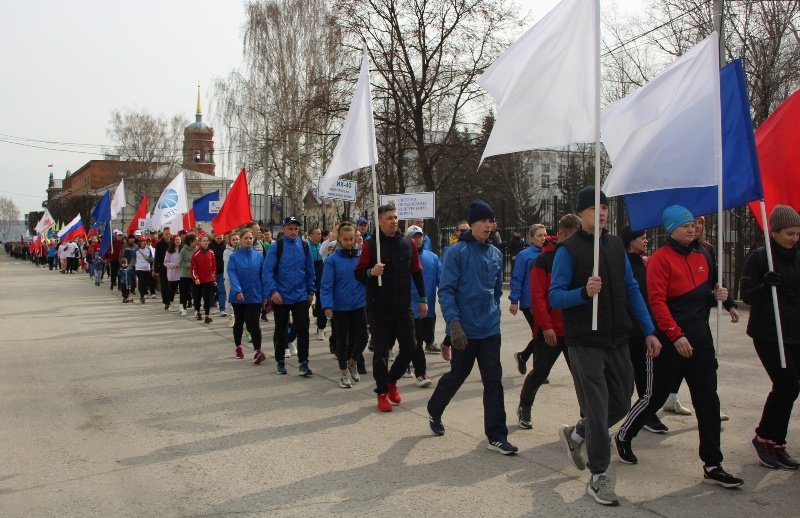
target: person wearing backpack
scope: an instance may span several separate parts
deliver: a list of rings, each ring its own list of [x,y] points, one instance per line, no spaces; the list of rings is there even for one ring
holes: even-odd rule
[[[275,318],[275,336],[274,345],[277,374],[287,374],[284,360],[285,356],[286,339],[290,313],[297,335],[299,370],[301,376],[309,376],[313,373],[308,366],[309,346],[309,307],[312,303],[315,291],[315,271],[308,244],[299,237],[300,224],[296,217],[290,216],[283,220],[283,236],[268,247],[262,275],[265,294],[264,298],[272,301]]]

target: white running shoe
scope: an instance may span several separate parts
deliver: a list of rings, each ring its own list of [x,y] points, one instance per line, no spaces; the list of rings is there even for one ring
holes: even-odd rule
[[[231,316],[229,316],[228,319],[228,325],[229,327],[233,327],[234,325],[234,318]]]
[[[423,388],[428,387],[432,384],[432,380],[427,377],[428,376],[421,376],[417,378],[416,382],[416,386],[420,388]]]
[[[298,353],[296,343],[297,342],[293,341],[288,344],[291,354],[297,356]]]
[[[288,347],[286,350],[285,348],[285,358],[291,358],[292,356],[291,351]]]
[[[671,401],[667,401],[663,407],[663,411],[674,413],[678,415],[690,416],[694,413],[691,410],[682,405],[683,404],[677,398]]]
[[[341,388],[351,388],[352,384],[351,380],[349,376],[342,376],[341,378],[340,376],[340,380],[339,384]]]
[[[182,316],[186,316],[187,314],[187,310],[184,308],[180,310],[180,315]]]
[[[319,341],[324,341],[325,339],[325,330],[323,329],[318,328],[317,331],[317,337]]]

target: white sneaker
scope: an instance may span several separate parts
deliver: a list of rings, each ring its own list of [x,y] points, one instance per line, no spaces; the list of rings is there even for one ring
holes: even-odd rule
[[[221,311],[219,316],[222,317],[226,317],[228,316],[226,311]]]
[[[357,368],[357,365],[353,364],[355,365],[348,365],[348,369],[350,374],[350,377],[353,382],[357,382],[360,381],[360,375]]]
[[[416,386],[420,388],[423,388],[428,387],[432,384],[432,380],[427,377],[428,376],[421,376],[417,378],[416,382]]]
[[[297,342],[293,341],[288,344],[289,345],[289,349],[292,355],[298,356],[297,355],[298,353],[296,343]]]
[[[413,375],[411,371],[411,367],[408,367],[404,375],[402,376],[405,378],[409,378],[413,377]]]
[[[323,329],[319,329],[318,327],[317,332],[317,337],[319,341],[324,341],[325,339],[325,330]]]
[[[341,388],[351,388],[352,384],[351,380],[349,376],[341,376],[340,379],[339,384]]]
[[[181,316],[185,316],[187,315],[187,311],[185,308],[180,310],[180,314]]]
[[[228,326],[232,328],[234,325],[234,318],[231,316],[229,316],[228,319]]]
[[[667,401],[663,407],[663,411],[674,413],[678,415],[690,416],[693,414],[691,410],[682,405],[682,403],[677,398],[672,401]]]
[[[291,358],[292,354],[291,355],[291,351],[288,347],[286,350],[285,348],[285,358]]]

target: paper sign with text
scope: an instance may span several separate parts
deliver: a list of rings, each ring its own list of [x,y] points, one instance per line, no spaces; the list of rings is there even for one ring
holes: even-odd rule
[[[393,194],[380,196],[380,204],[385,205],[393,202],[396,207],[398,212],[398,219],[402,220],[417,219],[430,219],[435,218],[435,192],[419,192],[417,193]]]
[[[318,181],[317,190],[318,197],[323,198],[334,199],[354,202],[356,199],[356,193],[357,181],[337,179],[329,184],[328,188],[323,193],[323,185],[321,177]]]

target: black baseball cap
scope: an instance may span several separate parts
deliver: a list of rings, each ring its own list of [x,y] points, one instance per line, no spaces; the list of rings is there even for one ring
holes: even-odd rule
[[[285,226],[289,224],[297,224],[298,226],[302,226],[297,218],[293,216],[287,216],[283,221],[281,226]]]

